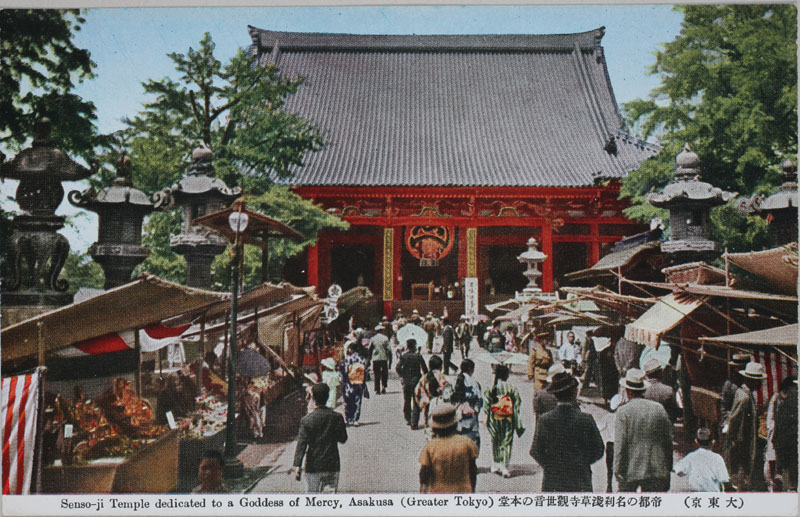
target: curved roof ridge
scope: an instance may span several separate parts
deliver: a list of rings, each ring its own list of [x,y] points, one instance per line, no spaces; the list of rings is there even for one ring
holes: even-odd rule
[[[282,50],[355,50],[416,51],[489,51],[493,52],[512,51],[572,51],[576,44],[581,50],[592,50],[598,48],[605,33],[605,26],[583,32],[559,34],[459,34],[407,35],[294,32],[274,31],[248,26],[253,46],[263,49],[279,44]]]

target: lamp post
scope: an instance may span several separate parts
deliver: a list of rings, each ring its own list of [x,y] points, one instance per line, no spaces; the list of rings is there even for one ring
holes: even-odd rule
[[[243,476],[243,465],[236,459],[235,442],[236,367],[238,351],[237,334],[239,278],[243,244],[259,245],[266,254],[267,239],[272,236],[290,239],[298,243],[304,239],[302,235],[279,221],[246,209],[245,200],[240,198],[236,200],[230,208],[194,219],[190,224],[204,226],[227,237],[233,244],[232,275],[232,299],[231,303],[229,360],[228,373],[228,411],[226,425],[225,465],[224,472],[226,478],[234,478]]]
[[[246,230],[249,219],[248,214],[241,211],[243,206],[239,204],[239,211],[231,212],[228,218],[228,223],[235,236],[233,248],[232,270],[232,293],[230,326],[230,337],[228,369],[228,405],[226,425],[225,457],[224,476],[229,479],[243,477],[243,466],[236,456],[236,432],[235,428],[236,398],[237,389],[236,382],[236,371],[238,352],[238,337],[237,339],[239,277],[242,241],[239,234]]]

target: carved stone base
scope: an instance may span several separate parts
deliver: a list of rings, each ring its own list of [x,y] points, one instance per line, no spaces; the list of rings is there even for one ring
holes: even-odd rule
[[[101,244],[95,243],[89,248],[89,252],[92,257],[103,269],[105,276],[104,290],[110,289],[130,282],[133,270],[139,264],[148,257],[149,251],[146,247],[128,244]]]
[[[1,323],[4,328],[65,305],[72,303],[73,297],[65,293],[57,295],[45,295],[30,293],[18,293],[3,293],[2,298],[2,307],[0,307],[1,315],[2,319]],[[58,302],[56,303],[43,303],[41,302]],[[58,296],[62,297],[59,299],[53,299]]]

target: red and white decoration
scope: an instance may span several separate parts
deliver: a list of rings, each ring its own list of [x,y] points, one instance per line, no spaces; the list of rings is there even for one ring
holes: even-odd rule
[[[778,392],[781,382],[788,376],[793,375],[797,376],[797,366],[789,359],[784,355],[778,352],[757,350],[754,353],[754,361],[763,364],[766,370],[767,378],[762,387],[757,393],[757,403],[760,405],[766,405],[774,393]]]
[[[30,374],[0,379],[1,400],[0,415],[2,422],[3,447],[2,452],[2,472],[3,494],[29,494],[32,476],[38,414],[41,374],[39,370]]]
[[[56,352],[57,355],[64,358],[103,354],[127,350],[135,348],[134,330],[129,330],[116,333],[111,333],[81,342]],[[190,324],[174,327],[168,327],[162,324],[155,324],[147,327],[139,331],[139,342],[142,352],[153,352],[177,341],[179,337],[189,329]]]

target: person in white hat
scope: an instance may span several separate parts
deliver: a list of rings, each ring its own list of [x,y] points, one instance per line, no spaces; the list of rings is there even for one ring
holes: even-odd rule
[[[388,374],[392,361],[392,354],[387,333],[384,326],[379,324],[375,328],[375,333],[370,340],[370,347],[372,351],[371,357],[374,375],[374,389],[376,394],[385,394],[388,386]]]
[[[665,492],[669,490],[673,458],[672,439],[672,424],[662,404],[644,399],[644,393],[647,386],[644,379],[644,372],[636,368],[630,368],[619,384],[625,389],[628,399],[617,411],[615,421],[613,470],[617,480],[620,492],[636,492],[639,487],[644,492]]]
[[[755,398],[755,393],[761,386],[766,377],[765,369],[762,364],[751,361],[747,363],[746,367],[739,371],[741,382],[735,393],[732,407],[726,422],[723,426],[722,455],[725,460],[733,484],[738,491],[746,491],[761,490],[765,488],[760,462],[760,453],[758,445],[758,417]]]
[[[664,408],[672,421],[676,421],[681,411],[677,404],[675,397],[675,390],[670,386],[662,382],[664,369],[658,358],[651,358],[645,363],[644,368],[646,378],[649,384],[646,388],[644,394],[645,399],[660,403]]]
[[[721,389],[720,406],[720,418],[719,431],[721,436],[722,429],[727,419],[733,404],[734,397],[738,387],[742,383],[739,371],[745,368],[747,364],[752,358],[751,354],[741,353],[736,353],[731,356],[731,360],[728,363],[728,377],[724,382]]]

